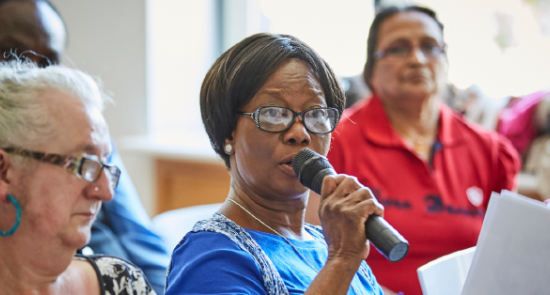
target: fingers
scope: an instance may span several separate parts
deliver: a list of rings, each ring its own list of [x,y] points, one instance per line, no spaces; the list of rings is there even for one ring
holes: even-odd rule
[[[325,176],[321,192],[321,200],[319,208],[319,214],[323,228],[323,232],[329,248],[329,253],[336,255],[342,255],[363,259],[369,254],[369,246],[366,242],[365,229],[365,222],[371,214],[383,215],[383,206],[380,205],[370,190],[359,183],[356,178],[346,175]]]
[[[325,199],[334,192],[334,191],[339,185],[346,177],[345,175],[328,175],[330,176],[326,176],[323,180],[321,192],[321,200]]]
[[[384,208],[376,199],[370,189],[361,185],[356,178],[341,174],[343,175],[330,176],[324,177],[321,195],[321,203],[326,205],[330,204],[329,207],[339,207],[342,209],[355,211],[356,215],[366,218],[372,214],[383,216]]]
[[[384,211],[384,207],[377,200],[374,196],[369,188],[365,187],[360,189],[347,196],[344,200],[357,204],[356,208],[361,212],[364,212],[369,215],[374,214],[378,215],[383,217]]]
[[[343,174],[332,176],[327,176],[323,179],[323,183],[321,193],[322,200],[329,197],[333,196],[337,198],[342,198],[363,187],[357,180],[355,177],[350,176]]]
[[[355,206],[355,209],[359,212],[363,213],[362,216],[366,218],[370,215],[374,214],[383,217],[384,213],[384,207],[375,199],[373,198],[362,201]]]

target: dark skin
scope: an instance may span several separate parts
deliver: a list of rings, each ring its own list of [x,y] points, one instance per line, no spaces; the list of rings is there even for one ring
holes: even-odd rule
[[[15,58],[15,56],[27,58],[42,67],[60,63],[65,50],[66,42],[66,31],[63,23],[61,19],[47,3],[40,1],[35,2],[26,0],[18,1],[13,0],[3,3],[0,7],[0,61]]]
[[[290,161],[301,149],[310,149],[326,156],[330,143],[330,134],[322,135],[308,133],[300,118],[296,118],[294,124],[286,131],[279,133],[268,133],[257,128],[253,120],[240,116],[231,139],[226,139],[226,144],[231,144],[233,149],[229,152],[231,167],[231,186],[228,198],[240,204],[262,221],[285,237],[300,240],[309,240],[313,238],[304,228],[304,216],[309,194],[309,190],[302,186],[291,168]],[[351,281],[361,262],[368,256],[369,248],[365,235],[364,223],[370,214],[383,215],[383,208],[376,200],[368,189],[359,184],[355,178],[347,175],[327,176],[323,182],[320,208],[319,212],[325,238],[329,247],[329,255],[326,263],[304,294],[347,294]],[[299,112],[316,107],[327,107],[324,92],[313,71],[302,60],[290,59],[281,65],[259,90],[250,103],[243,108],[243,112],[252,112],[260,106],[275,105],[287,107]],[[229,200],[218,211],[242,227],[271,234],[276,234]]]

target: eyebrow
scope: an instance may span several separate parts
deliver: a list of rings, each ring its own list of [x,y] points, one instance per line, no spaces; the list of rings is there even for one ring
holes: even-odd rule
[[[97,150],[97,148],[90,144],[86,144],[80,149],[78,150],[82,150],[87,153],[95,153]]]
[[[258,91],[256,95],[258,96],[266,94],[269,95],[276,97],[274,98],[283,99],[281,94],[285,91],[281,89],[265,89]],[[320,96],[325,97],[324,93],[321,89],[317,90],[318,89],[309,88],[308,91],[311,95],[316,97]]]
[[[99,149],[95,146],[89,143],[85,143],[81,145],[74,149],[74,153],[80,153],[84,152],[86,154],[94,155],[99,152]],[[99,155],[100,159],[105,160],[107,160],[111,153],[111,148],[109,147],[105,154],[103,154]]]
[[[400,37],[390,42],[389,45],[396,43],[402,42],[411,43],[411,40],[404,37]],[[436,38],[429,36],[425,36],[418,39],[422,42],[423,41],[433,41],[439,44],[440,44],[439,40],[436,39]]]

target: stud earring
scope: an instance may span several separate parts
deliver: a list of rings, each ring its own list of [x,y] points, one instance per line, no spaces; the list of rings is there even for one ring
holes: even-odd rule
[[[96,187],[93,189],[97,192],[99,189],[100,188]]]
[[[227,144],[225,147],[225,152],[228,154],[232,153],[233,149],[232,145],[231,144]]]

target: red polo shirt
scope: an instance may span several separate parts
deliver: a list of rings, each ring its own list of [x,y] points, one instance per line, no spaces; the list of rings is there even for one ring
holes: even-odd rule
[[[376,250],[371,251],[367,260],[379,283],[397,292],[402,291],[406,295],[422,295],[416,269],[428,262],[447,254],[476,245],[491,192],[516,189],[515,176],[520,170],[520,161],[516,151],[507,140],[497,134],[465,121],[461,116],[441,103],[438,137],[433,147],[433,156],[427,163],[405,144],[403,139],[393,128],[378,97],[374,96],[370,99],[355,105],[345,113],[333,135],[328,158],[337,172],[356,176],[361,183],[370,188],[381,204],[385,206],[385,219],[410,242],[409,254],[401,262],[391,263]]]

